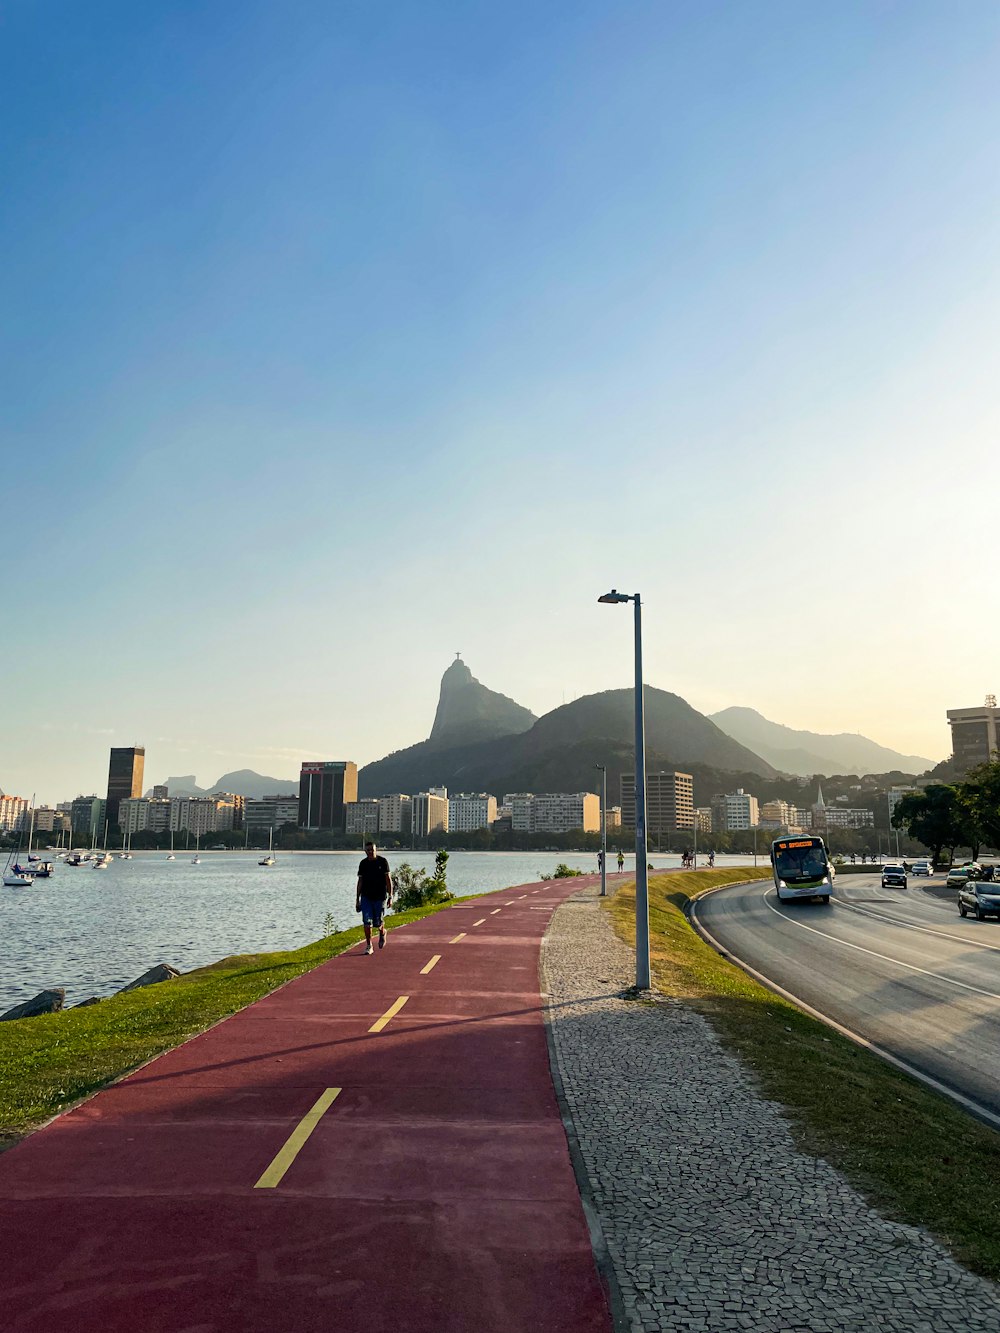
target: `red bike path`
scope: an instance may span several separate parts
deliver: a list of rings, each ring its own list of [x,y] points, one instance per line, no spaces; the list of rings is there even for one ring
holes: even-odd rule
[[[369,957],[355,947],[107,1088],[0,1156],[0,1327],[8,1333],[109,1333],[137,1328],[175,1333],[339,1329],[372,1333],[527,1333],[610,1333],[611,1317],[595,1264],[552,1080],[539,984],[539,949],[553,910],[589,879],[526,886],[477,898],[389,932],[387,947]]]

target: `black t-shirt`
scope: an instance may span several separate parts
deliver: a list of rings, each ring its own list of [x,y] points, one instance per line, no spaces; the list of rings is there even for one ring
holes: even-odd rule
[[[373,858],[364,857],[359,866],[360,886],[361,896],[373,900],[385,900],[387,896],[386,877],[389,872],[389,867],[385,858],[378,855]]]

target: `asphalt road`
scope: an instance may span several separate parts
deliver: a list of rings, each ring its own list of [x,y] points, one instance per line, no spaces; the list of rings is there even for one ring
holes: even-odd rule
[[[737,886],[710,895],[697,903],[696,916],[720,947],[812,1007],[1000,1118],[1000,925],[993,917],[983,922],[959,917],[955,889],[946,890],[941,877],[910,879],[908,890],[881,889],[879,876],[842,875],[836,883],[833,901],[827,906],[807,901],[778,903],[772,883]]]

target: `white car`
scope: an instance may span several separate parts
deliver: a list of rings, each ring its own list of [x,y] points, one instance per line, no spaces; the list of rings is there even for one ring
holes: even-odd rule
[[[911,873],[915,876],[929,876],[933,873],[930,861],[926,859],[923,859],[913,862]]]

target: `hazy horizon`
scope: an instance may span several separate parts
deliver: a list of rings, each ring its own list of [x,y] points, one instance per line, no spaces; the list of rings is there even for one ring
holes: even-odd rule
[[[308,756],[370,760],[428,735],[441,673],[457,649],[481,681],[541,714],[575,697],[631,683],[631,610],[596,603],[609,586],[643,593],[646,679],[708,713],[739,704],[798,730],[861,733],[902,753],[949,754],[945,709],[981,704],[1000,656],[992,563],[980,555],[969,483],[990,477],[1000,405],[997,377],[1000,9],[932,4],[806,7],[795,4],[604,3],[330,6],[311,0],[230,7],[53,3],[7,7],[0,58],[5,192],[0,207],[0,423],[8,501],[6,692],[0,787],[49,801],[104,787],[109,744],[145,743],[149,778],[248,767],[280,778]]]

